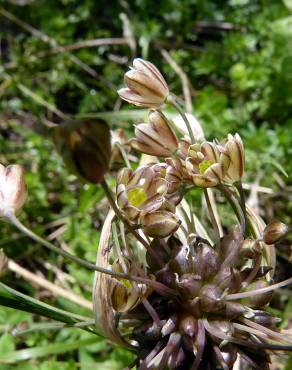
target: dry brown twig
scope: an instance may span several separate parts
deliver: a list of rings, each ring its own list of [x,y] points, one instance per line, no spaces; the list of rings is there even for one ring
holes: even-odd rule
[[[63,288],[58,286],[43,278],[27,270],[13,261],[14,260],[8,259],[8,269],[13,272],[17,275],[33,284],[45,289],[50,292],[55,296],[59,296],[69,300],[75,303],[80,306],[84,307],[92,311],[92,302],[82,297]]]
[[[190,83],[188,78],[186,74],[182,69],[175,61],[171,56],[169,52],[162,48],[161,53],[164,58],[169,64],[177,74],[181,80],[184,98],[186,106],[186,110],[188,113],[192,113],[192,102],[190,88]]]
[[[58,45],[55,39],[50,37],[44,33],[33,27],[29,24],[23,21],[10,12],[0,6],[0,14],[19,26],[39,39],[48,44],[53,48],[54,48],[60,52],[62,52],[62,46]],[[103,78],[92,68],[82,61],[82,60],[68,52],[68,56],[71,61],[78,66],[92,77],[97,79],[101,81],[107,85],[110,89],[115,87],[108,81]]]

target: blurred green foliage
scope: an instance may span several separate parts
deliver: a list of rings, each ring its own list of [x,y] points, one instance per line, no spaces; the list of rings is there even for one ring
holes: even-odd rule
[[[153,62],[164,73],[172,91],[183,99],[181,80],[161,56],[161,49],[165,48],[188,76],[194,111],[208,136],[221,138],[229,132],[240,132],[246,147],[246,183],[257,182],[273,190],[273,194],[261,194],[259,200],[268,219],[279,218],[291,224],[291,178],[285,176],[283,169],[290,175],[292,168],[292,37],[292,2],[288,0],[216,0],[164,0],[159,2],[151,0],[114,1],[94,0],[1,0],[0,8],[0,162],[6,164],[16,162],[25,165],[29,197],[21,218],[37,233],[48,236],[58,229],[55,240],[79,256],[94,261],[105,210],[102,189],[82,184],[67,171],[54,149],[47,126],[48,121],[59,122],[58,110],[66,114],[77,115],[95,114],[120,108],[116,90],[122,85],[123,75],[134,56],[141,56]],[[48,349],[48,354],[12,366],[16,369],[89,369],[94,362],[94,369],[120,369],[130,361],[131,355],[120,349],[111,347],[99,338],[92,346],[78,347],[78,342],[90,338],[90,334],[74,329],[32,333],[19,337],[10,335],[11,328],[22,323],[31,324],[41,319],[28,314],[0,308],[0,353],[35,347],[73,343],[66,353]],[[60,283],[58,273],[64,273],[62,283],[65,288],[90,299],[93,274],[44,250],[21,235],[8,224],[0,223],[0,246],[10,256],[30,270],[37,271],[48,279]],[[61,308],[88,315],[87,311],[63,299],[42,296],[40,291],[23,280],[17,280],[8,272],[2,279],[9,285],[29,295],[36,296]],[[93,47],[79,47],[73,51],[69,47],[85,40],[123,37],[132,33],[132,44],[125,42],[121,45],[105,44]],[[131,135],[131,124],[123,117],[110,121],[112,128],[123,125]],[[9,369],[11,365],[2,364],[0,369]],[[123,103],[121,109],[127,110],[132,108]]]

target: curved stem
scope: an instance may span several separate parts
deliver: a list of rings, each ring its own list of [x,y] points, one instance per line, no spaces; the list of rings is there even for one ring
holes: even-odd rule
[[[204,194],[207,205],[208,210],[211,221],[215,232],[217,237],[217,239],[219,239],[223,236],[222,229],[220,229],[219,222],[217,218],[216,217],[214,207],[214,203],[211,202],[210,195],[211,189],[205,188],[204,190]],[[218,217],[218,214],[217,215]]]
[[[244,189],[243,188],[242,183],[243,182],[239,181],[235,183],[234,184],[234,185],[238,191],[240,198],[240,202],[244,217],[246,226],[247,224],[247,212],[246,210]]]
[[[183,119],[186,125],[191,141],[192,144],[195,144],[196,142],[191,126],[185,114],[177,102],[174,96],[173,95],[169,95],[166,101],[166,103],[170,104],[172,106],[176,109]]]
[[[121,273],[106,269],[98,266],[88,261],[84,260],[69,253],[59,248],[45,239],[39,236],[29,229],[23,224],[19,221],[13,213],[7,213],[6,216],[10,222],[22,232],[32,239],[38,243],[70,260],[75,262],[92,271],[97,271],[105,274],[110,275],[118,279],[124,279],[141,283],[151,286],[155,290],[163,294],[170,295],[177,295],[177,293],[172,289],[159,282],[155,281],[145,278],[137,276],[133,276],[130,274]]]
[[[127,168],[131,169],[131,165],[128,158],[124,148],[122,144],[121,146],[121,143],[117,141],[114,145],[117,146],[120,152],[125,163]]]
[[[230,300],[235,300],[239,299],[246,298],[260,294],[262,294],[282,287],[287,285],[292,284],[292,277],[290,278],[285,280],[281,282],[265,287],[240,293],[237,293],[226,295],[224,299],[229,301]]]
[[[221,183],[218,187],[218,188],[225,196],[229,202],[233,209],[240,223],[241,229],[242,234],[244,234],[246,229],[246,218],[243,210],[238,199],[236,197],[233,191],[231,190],[226,186],[222,184]]]

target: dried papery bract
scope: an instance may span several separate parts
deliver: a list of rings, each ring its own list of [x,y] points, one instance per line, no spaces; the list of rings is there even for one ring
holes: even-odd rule
[[[57,149],[62,156],[65,163],[71,171],[83,180],[83,181],[96,184],[102,181],[106,172],[108,171],[111,154],[111,146],[110,131],[105,121],[99,120],[100,121],[81,120],[79,121],[74,121],[64,122],[54,129],[53,136]]]
[[[171,128],[169,123],[167,119],[160,111],[156,110],[152,110],[149,114],[149,123],[141,123],[135,127],[135,139],[132,140],[132,147],[136,150],[149,155],[161,157],[170,157],[175,154],[175,153],[178,148],[178,140],[175,134]]]
[[[113,288],[116,283],[115,279],[108,275],[96,272],[93,290],[93,303],[94,315],[96,326],[100,333],[113,342],[124,347],[130,347],[129,343],[122,337],[117,328],[115,322],[115,312],[111,297]],[[109,246],[111,233],[111,228],[114,217],[114,212],[111,210],[108,214],[103,226],[100,239],[96,263],[98,266],[106,268],[109,266],[109,256],[110,250]]]
[[[140,58],[138,58],[133,60],[133,67],[124,75],[124,81],[127,87],[123,88],[118,91],[119,96],[124,100],[137,106],[151,108],[159,108],[164,104],[169,92],[167,84],[160,72],[153,64]]]
[[[17,214],[21,209],[25,202],[26,198],[26,188],[24,178],[24,170],[22,166],[18,165],[10,165],[6,167],[0,164],[0,217],[6,217],[10,213]]]

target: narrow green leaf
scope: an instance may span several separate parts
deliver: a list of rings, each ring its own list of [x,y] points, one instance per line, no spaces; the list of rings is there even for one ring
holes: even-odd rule
[[[285,170],[279,163],[272,160],[265,160],[264,162],[268,164],[271,164],[272,165],[280,171],[284,176],[288,178],[289,176],[287,172]]]
[[[19,361],[29,360],[49,355],[53,355],[62,353],[78,349],[83,346],[86,346],[96,342],[97,337],[87,338],[88,339],[79,340],[69,343],[59,343],[51,344],[44,346],[40,347],[36,347],[14,351],[6,353],[0,354],[0,363],[15,363]]]
[[[74,313],[62,310],[40,301],[36,299],[19,292],[11,288],[4,283],[0,282],[0,305],[40,315],[51,319],[69,324],[73,324],[82,321],[86,321],[90,319],[89,318],[74,314]]]

